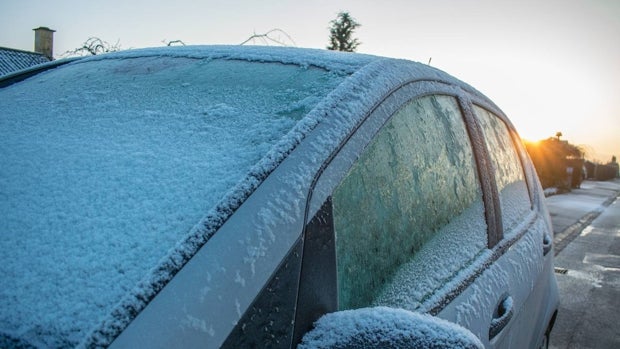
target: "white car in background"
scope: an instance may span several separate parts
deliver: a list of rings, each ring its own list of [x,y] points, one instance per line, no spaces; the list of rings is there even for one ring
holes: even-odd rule
[[[537,176],[514,128],[499,108],[474,88],[437,69],[415,62],[365,55],[295,48],[206,46],[143,49],[50,63],[0,79],[0,235],[0,347],[223,348],[292,348],[405,347],[538,348],[546,346],[558,307],[558,293],[553,268],[552,231]]]

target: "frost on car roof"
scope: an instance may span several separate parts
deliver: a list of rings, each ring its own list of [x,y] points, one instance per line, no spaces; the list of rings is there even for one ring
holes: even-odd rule
[[[0,346],[29,345],[44,347],[76,346],[131,293],[148,301],[249,194],[318,121],[304,117],[348,76],[375,59],[371,56],[335,54],[318,50],[203,48],[188,48],[135,50],[81,60],[47,72],[0,90],[3,111],[0,121],[0,233],[0,272],[4,283],[0,291]]]

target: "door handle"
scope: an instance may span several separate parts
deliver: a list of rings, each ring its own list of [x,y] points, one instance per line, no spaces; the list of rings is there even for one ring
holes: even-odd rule
[[[489,331],[489,340],[493,339],[496,336],[505,328],[512,318],[514,314],[514,304],[512,296],[506,296],[498,305],[493,315]]]
[[[546,256],[551,250],[553,246],[553,240],[549,233],[545,233],[543,237],[543,255]]]

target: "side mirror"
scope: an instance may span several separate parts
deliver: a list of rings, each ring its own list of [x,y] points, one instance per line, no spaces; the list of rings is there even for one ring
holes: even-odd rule
[[[483,349],[483,345],[475,335],[466,329],[458,325],[429,315],[416,313],[405,310],[385,307],[377,307],[343,311],[327,314],[315,322],[315,327],[304,336],[298,349],[307,349],[384,348],[452,348]]]

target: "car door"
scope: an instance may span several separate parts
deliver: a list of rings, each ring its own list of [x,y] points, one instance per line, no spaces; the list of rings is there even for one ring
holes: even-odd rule
[[[464,102],[456,88],[433,82],[416,82],[404,86],[389,96],[376,108],[331,157],[317,177],[308,206],[309,223],[305,233],[305,239],[318,238],[314,248],[304,250],[294,338],[297,343],[314,321],[325,312],[383,305],[436,315],[473,285],[489,264],[497,225],[490,182],[480,176],[487,160],[479,154],[483,145],[470,114],[463,114]],[[462,308],[475,308],[475,312],[490,315],[478,325],[488,331],[496,302],[478,302],[476,294],[466,299],[460,299]],[[317,278],[330,281],[318,291],[313,287]],[[320,270],[312,266],[319,260],[323,261]]]
[[[517,135],[508,121],[481,106],[475,105],[473,109],[481,124],[496,179],[501,207],[502,225],[500,250],[505,252],[498,260],[498,265],[504,265],[511,283],[511,291],[516,305],[512,328],[506,335],[505,346],[517,348],[530,347],[537,347],[542,332],[546,330],[550,315],[550,308],[554,309],[555,303],[549,299],[554,294],[555,278],[552,270],[551,231],[540,197],[540,190],[534,177],[527,174],[533,174],[531,164],[527,167],[529,163]]]
[[[479,337],[487,347],[506,348],[525,348],[538,346],[550,317],[549,295],[553,294],[554,281],[548,255],[550,247],[549,227],[539,201],[535,200],[537,193],[533,188],[535,181],[532,173],[524,170],[525,157],[518,145],[518,137],[509,122],[491,105],[478,101],[465,109],[475,117],[477,127],[483,136],[485,146],[483,150],[488,158],[487,171],[494,192],[496,209],[499,219],[494,239],[497,243],[492,248],[488,266],[470,286],[439,314],[443,317],[467,327]],[[483,309],[495,309],[490,313]]]

